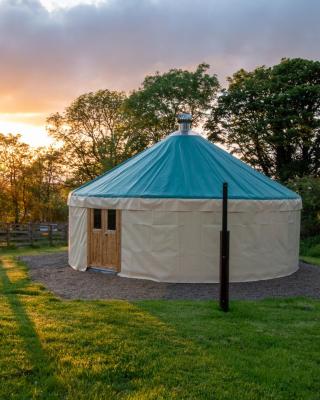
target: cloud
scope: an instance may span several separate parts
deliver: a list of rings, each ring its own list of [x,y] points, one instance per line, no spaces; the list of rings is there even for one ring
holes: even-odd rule
[[[211,71],[217,74],[222,84],[226,77],[242,67],[251,69],[258,65],[278,63],[281,57],[301,57],[313,59],[319,59],[320,26],[318,19],[320,4],[318,0],[200,0],[108,0],[94,4],[80,4],[69,8],[48,10],[37,0],[0,0],[0,112],[40,112],[47,113],[60,110],[74,98],[84,92],[101,88],[129,90],[138,86],[146,74],[157,70],[164,71],[172,67],[193,68],[201,62],[206,61],[211,65]]]

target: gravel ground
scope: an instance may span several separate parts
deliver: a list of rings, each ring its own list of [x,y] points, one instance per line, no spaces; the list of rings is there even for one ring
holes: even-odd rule
[[[219,292],[219,284],[189,284],[161,283],[145,280],[123,278],[113,275],[89,270],[85,272],[77,272],[67,265],[67,252],[34,256],[24,256],[19,258],[29,266],[29,272],[32,279],[41,283],[61,298],[72,299],[123,299],[127,300],[150,299],[217,299]],[[303,296],[315,298],[320,298],[320,268],[300,262],[300,267],[297,272],[287,277],[255,282],[239,283],[230,283],[230,299],[261,299],[266,298]]]

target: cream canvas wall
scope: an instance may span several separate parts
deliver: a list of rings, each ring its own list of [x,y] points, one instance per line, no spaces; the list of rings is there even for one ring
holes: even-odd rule
[[[221,213],[194,211],[185,212],[151,211],[137,211],[123,210],[122,215],[122,247],[121,276],[149,279],[168,282],[219,282],[219,258],[221,217]],[[259,280],[284,276],[295,272],[298,267],[298,258],[300,223],[300,211],[296,210],[291,211],[243,212],[233,212],[229,214],[230,246],[230,280],[234,282]]]
[[[143,200],[144,207],[140,209],[122,209],[121,246],[121,276],[149,279],[170,282],[219,282],[219,238],[221,226],[221,200],[198,201],[202,211],[196,210],[197,201],[179,203],[177,199],[163,201],[156,199],[147,203]],[[293,200],[241,201],[229,201],[229,228],[231,237],[230,250],[230,280],[235,282],[259,280],[279,277],[291,274],[297,270],[298,266],[301,200]],[[83,207],[69,206],[69,263],[73,268],[83,271],[87,268],[87,209]],[[90,205],[99,208],[107,208],[106,199],[97,199],[96,205],[90,198]],[[162,208],[155,206],[155,200]],[[185,209],[191,204],[190,210]]]

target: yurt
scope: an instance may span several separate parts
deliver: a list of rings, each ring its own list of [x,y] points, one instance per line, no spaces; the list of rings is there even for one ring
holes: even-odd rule
[[[230,281],[236,282],[261,280],[285,276],[295,272],[298,267],[301,199],[297,194],[260,173],[191,130],[191,115],[182,113],[179,120],[180,128],[161,141],[90,182],[71,192],[68,200],[69,210],[69,263],[75,270],[85,271],[89,266],[114,270],[121,276],[165,282],[192,283],[219,282],[219,261],[223,182],[227,182],[229,187],[228,216],[230,236]]]

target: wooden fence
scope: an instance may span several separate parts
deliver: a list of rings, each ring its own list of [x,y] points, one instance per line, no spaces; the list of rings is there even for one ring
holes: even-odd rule
[[[32,245],[51,245],[67,243],[68,237],[68,224],[64,223],[30,223],[26,224],[4,223],[0,223],[0,247],[16,246],[16,247]]]

